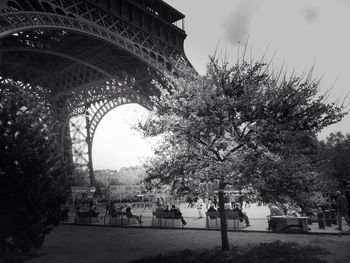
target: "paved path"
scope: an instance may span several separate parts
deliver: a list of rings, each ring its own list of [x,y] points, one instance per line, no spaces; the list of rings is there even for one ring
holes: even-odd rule
[[[83,226],[63,225],[53,230],[53,231],[48,237],[42,249],[40,250],[41,256],[25,262],[32,263],[112,263],[122,263],[148,256],[166,252],[186,249],[207,248],[213,248],[220,245],[220,231],[196,230],[175,229],[169,230],[161,229],[139,228],[127,228],[95,226]],[[243,246],[265,242],[272,242],[278,240],[288,242],[296,242],[302,245],[313,245],[321,247],[327,250],[333,254],[323,258],[330,262],[349,263],[350,255],[350,235],[339,236],[335,235],[330,236],[318,235],[282,234],[247,232],[228,232],[230,244]]]

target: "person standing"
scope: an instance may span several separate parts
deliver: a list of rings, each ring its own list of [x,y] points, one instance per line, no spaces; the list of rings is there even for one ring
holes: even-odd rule
[[[346,199],[344,195],[342,195],[340,191],[338,191],[336,192],[337,198],[336,203],[337,211],[337,215],[338,227],[335,229],[342,231],[342,217],[344,217],[346,222],[348,225],[349,226],[348,206],[348,204]]]
[[[204,200],[205,208],[206,209],[208,209],[209,205],[209,198],[206,196]]]
[[[202,218],[203,217],[202,213],[203,201],[201,197],[199,196],[198,195],[197,203],[197,207],[198,217],[199,215],[198,219]]]

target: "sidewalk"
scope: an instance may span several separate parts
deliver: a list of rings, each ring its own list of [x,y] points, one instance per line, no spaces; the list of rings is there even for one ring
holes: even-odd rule
[[[147,256],[174,251],[187,249],[208,248],[221,247],[220,231],[173,229],[127,228],[111,227],[62,225],[54,229],[52,233],[48,235],[43,247],[39,252],[41,256],[27,261],[31,263],[60,263],[64,262],[75,263],[124,263]],[[290,234],[280,234],[249,232],[229,232],[228,234],[230,245],[246,246],[249,244],[258,244],[264,242],[272,242],[278,240],[285,242],[295,242],[301,245],[308,245],[312,244],[324,248],[333,254],[323,258],[329,262],[349,263],[350,254],[350,235],[335,236]]]

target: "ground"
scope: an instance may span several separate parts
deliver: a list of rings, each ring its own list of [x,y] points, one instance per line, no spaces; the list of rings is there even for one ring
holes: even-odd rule
[[[151,228],[127,228],[95,226],[83,226],[61,225],[49,234],[43,247],[39,252],[39,256],[25,261],[29,263],[60,263],[64,262],[75,263],[91,263],[122,263],[148,256],[171,251],[177,251],[186,249],[207,248],[213,248],[221,245],[220,231],[171,229],[171,230]],[[350,235],[313,235],[291,234],[278,234],[258,232],[228,232],[230,245],[237,245],[244,246],[279,240],[283,242],[295,242],[301,245],[313,245],[328,250],[331,254],[323,258],[329,262],[348,263],[350,258]]]

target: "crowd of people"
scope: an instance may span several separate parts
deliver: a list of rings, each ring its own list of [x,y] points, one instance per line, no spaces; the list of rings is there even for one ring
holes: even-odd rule
[[[188,204],[185,208],[194,208],[197,210],[198,216],[196,219],[200,219],[203,218],[203,210],[206,210],[208,212],[215,212],[219,213],[220,209],[216,196],[212,199],[205,197],[204,202],[200,195],[195,198],[187,198]],[[184,219],[180,210],[174,203],[170,206],[163,203],[162,199],[158,199],[157,205],[156,212],[173,212],[177,218],[182,220],[183,225],[186,225],[188,223]],[[246,226],[250,226],[250,223],[248,215],[242,211],[240,203],[235,203],[232,208],[232,203],[226,203],[224,207],[225,211],[236,211],[238,215],[241,222],[245,222]]]
[[[349,193],[347,190],[343,193],[337,191],[334,199],[329,206],[325,208],[332,208],[336,211],[337,225],[338,226],[334,229],[342,231],[343,230],[342,223],[344,219],[349,227],[350,207]],[[192,204],[193,200],[192,199],[187,207],[191,207],[196,206],[198,214],[198,218],[203,218],[202,209],[204,205],[208,212],[220,212],[220,208],[216,198],[215,202],[211,199],[203,201],[203,199],[198,195],[196,202],[196,204]],[[274,203],[267,204],[271,213],[267,216],[291,216],[300,217],[303,213],[300,207],[295,207],[290,205],[288,208],[284,207],[283,210]],[[224,211],[236,211],[238,214],[241,222],[245,222],[246,226],[250,226],[250,221],[247,213],[242,211],[242,206],[240,202],[230,202],[229,198],[226,195],[225,200]]]
[[[250,223],[248,215],[244,212],[242,211],[240,203],[235,203],[233,207],[231,203],[226,203],[224,207],[224,210],[227,211],[233,211],[237,212],[240,222],[245,222],[246,227],[250,227]],[[215,206],[215,204],[211,203],[207,211],[208,212],[215,212],[220,213],[220,208],[219,206]]]
[[[188,204],[185,208],[195,208],[199,216],[195,219],[199,219],[203,218],[203,211],[215,211],[219,213],[220,209],[216,197],[212,199],[206,198],[202,199],[199,195],[196,199],[190,199]],[[187,224],[186,220],[184,219],[181,211],[179,207],[175,204],[171,204],[171,205],[162,198],[157,198],[155,205],[156,207],[155,212],[173,212],[176,218],[181,219],[183,226]],[[135,215],[134,211],[133,213],[130,203],[126,205],[111,202],[107,204],[106,211],[106,215],[116,214],[122,212],[127,212],[129,217],[134,217],[140,222],[142,222],[141,216]],[[250,226],[250,222],[247,214],[242,211],[240,203],[226,203],[224,207],[225,211],[236,211],[238,214],[240,222],[245,222],[246,226]]]
[[[173,213],[176,219],[181,219],[183,225],[186,225],[187,223],[183,217],[182,213],[178,207],[174,204],[172,204],[170,209],[168,204],[165,207],[160,205],[156,208],[155,212],[169,212]]]
[[[132,208],[131,204],[119,204],[119,205],[112,202],[108,203],[107,202],[106,210],[105,214],[108,215],[114,216],[120,214],[124,214],[129,218],[135,218],[140,224],[143,223],[142,219],[142,215],[136,215]]]
[[[349,225],[350,209],[349,193],[347,192],[342,193],[338,190],[331,201],[323,207],[318,208],[323,210],[328,209],[332,209],[336,210],[337,225],[336,229],[342,231],[343,229],[342,223],[344,218],[345,222]],[[188,203],[184,208],[195,208],[198,215],[197,219],[203,218],[204,211],[211,212],[216,212],[220,215],[220,207],[216,197],[211,198],[198,196],[195,198],[191,198],[187,199]],[[140,223],[142,223],[142,215],[137,215],[133,210],[131,204],[127,204],[110,201],[106,205],[106,210],[105,215],[111,215],[120,213],[124,213],[129,218],[135,218]],[[162,198],[157,198],[155,204],[155,211],[170,212],[174,213],[175,218],[181,219],[183,226],[187,224],[179,207],[179,202],[170,203],[169,201]],[[223,207],[225,211],[236,211],[240,221],[245,223],[246,226],[250,226],[250,221],[247,213],[242,210],[242,203],[238,199],[234,202],[226,196],[225,199],[225,204]],[[292,206],[286,207],[280,207],[274,203],[270,203],[268,206],[270,210],[269,216],[298,216],[305,215],[300,208],[292,209]],[[93,200],[85,200],[81,201],[77,200],[75,204],[76,212],[87,211],[98,215],[96,208],[99,204]]]

